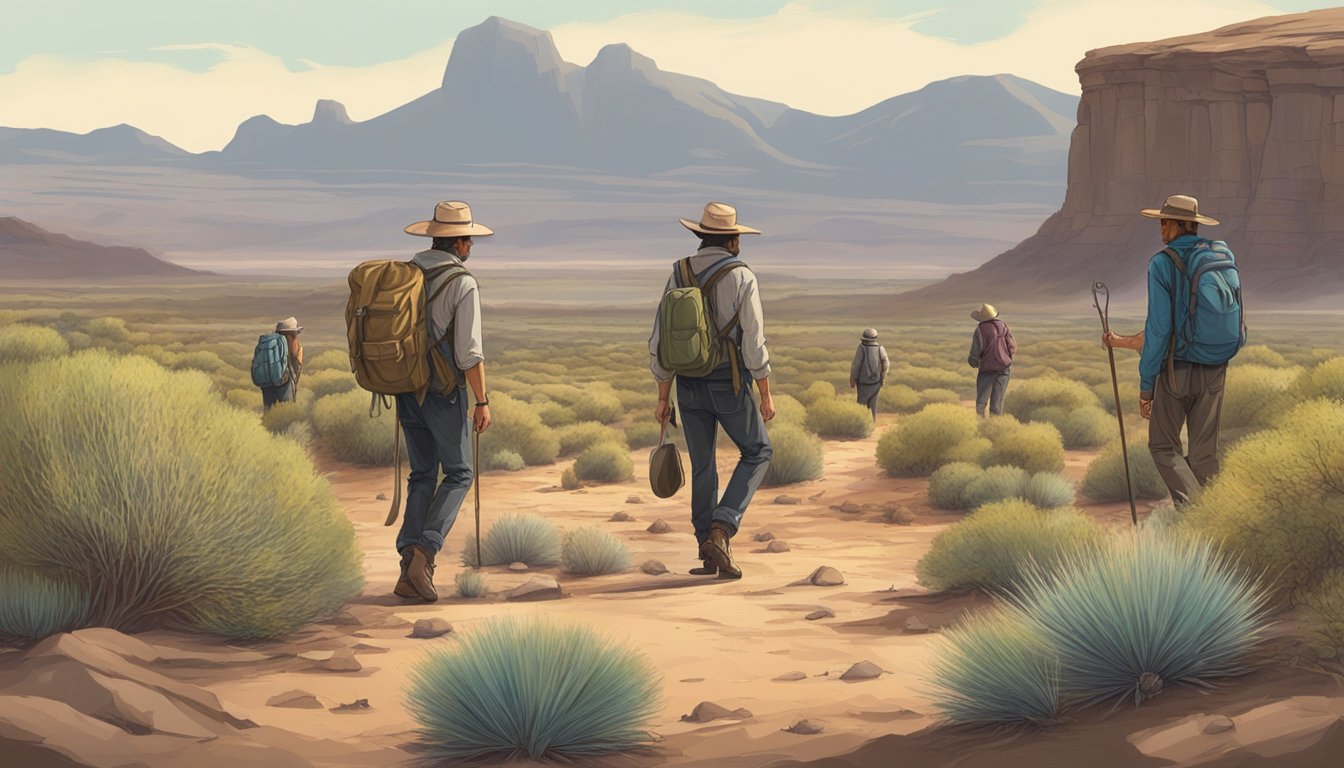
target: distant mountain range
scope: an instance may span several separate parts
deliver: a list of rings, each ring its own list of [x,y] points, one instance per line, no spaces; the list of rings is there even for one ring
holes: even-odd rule
[[[303,175],[341,171],[497,171],[502,168],[541,167],[557,174],[573,168],[631,178],[703,178],[716,184],[783,191],[976,203],[1004,201],[1058,202],[1063,191],[1070,135],[1079,99],[1010,75],[953,78],[885,101],[859,113],[841,117],[818,116],[774,102],[730,94],[709,81],[660,70],[653,61],[622,44],[605,46],[586,68],[562,60],[549,33],[495,17],[458,34],[440,88],[388,113],[355,123],[340,103],[320,100],[310,123],[286,126],[262,114],[244,122],[223,150],[194,155],[125,124],[81,135],[48,130],[0,129],[0,163],[168,164],[202,169],[283,171]]]
[[[0,217],[0,277],[12,279],[108,278],[185,276],[202,273],[164,261],[139,248],[103,246],[52,232],[16,217]]]

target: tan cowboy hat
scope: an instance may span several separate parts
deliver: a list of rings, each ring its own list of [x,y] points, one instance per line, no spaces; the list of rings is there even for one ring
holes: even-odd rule
[[[1188,221],[1211,226],[1220,224],[1218,220],[1200,214],[1198,208],[1198,202],[1195,197],[1184,195],[1172,195],[1167,198],[1161,209],[1144,209],[1139,212],[1142,216],[1150,218]]]
[[[482,237],[492,235],[492,230],[473,221],[470,206],[462,201],[443,201],[436,205],[433,219],[414,223],[406,227],[404,231],[411,235],[431,237],[460,237],[467,236]]]
[[[761,234],[760,230],[737,224],[737,211],[735,207],[721,202],[710,202],[705,207],[701,220],[696,222],[683,218],[679,222],[688,229],[695,233],[707,235]]]
[[[996,319],[999,313],[996,308],[987,303],[982,305],[980,309],[972,311],[969,315],[978,322],[981,322]]]
[[[295,317],[291,316],[277,323],[275,329],[276,333],[297,333],[303,330]]]

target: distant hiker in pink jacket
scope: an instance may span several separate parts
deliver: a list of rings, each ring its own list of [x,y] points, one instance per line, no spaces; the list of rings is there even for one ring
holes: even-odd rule
[[[979,369],[976,391],[976,411],[981,416],[985,416],[987,404],[991,415],[1000,415],[1010,375],[1010,369],[1016,350],[1015,341],[1008,326],[998,318],[998,312],[992,305],[983,304],[979,310],[971,312],[971,317],[979,324],[974,332],[968,360],[969,365]]]

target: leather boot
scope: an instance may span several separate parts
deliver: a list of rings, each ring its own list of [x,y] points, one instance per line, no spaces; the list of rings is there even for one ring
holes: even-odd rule
[[[719,579],[738,579],[742,577],[742,572],[733,561],[730,546],[731,533],[726,525],[717,522],[712,524],[708,539],[701,545],[701,557],[717,567]]]
[[[394,589],[394,594],[399,597],[410,599],[420,597],[419,593],[411,583],[408,576],[408,570],[412,557],[412,547],[407,547],[401,550],[400,569],[400,577]]]
[[[702,566],[693,568],[688,572],[692,575],[702,576],[705,575],[713,576],[718,574],[718,568],[711,560],[702,560]]]
[[[434,563],[435,555],[419,545],[414,545],[410,548],[411,556],[407,569],[407,579],[419,598],[427,602],[432,602],[438,600],[438,594],[433,583]]]

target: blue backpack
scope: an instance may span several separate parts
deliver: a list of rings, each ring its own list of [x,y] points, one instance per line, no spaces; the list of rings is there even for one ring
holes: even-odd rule
[[[1247,336],[1239,274],[1233,254],[1225,242],[1200,239],[1191,249],[1184,260],[1174,247],[1163,250],[1174,263],[1180,276],[1172,289],[1172,333],[1168,356],[1168,371],[1179,347],[1183,355],[1213,365],[1229,362],[1245,344]],[[1178,291],[1188,293],[1188,313],[1183,319],[1176,316]]]
[[[264,388],[277,388],[285,385],[288,380],[288,342],[281,333],[268,333],[260,336],[254,352],[251,370],[253,385]]]

